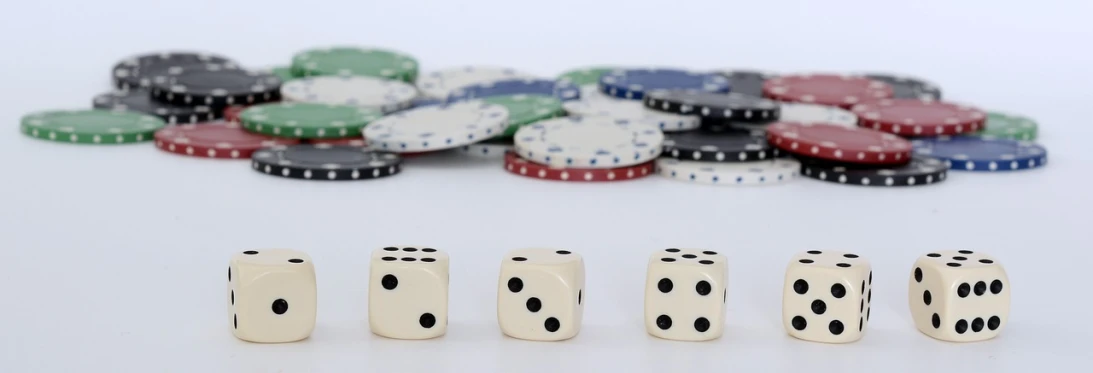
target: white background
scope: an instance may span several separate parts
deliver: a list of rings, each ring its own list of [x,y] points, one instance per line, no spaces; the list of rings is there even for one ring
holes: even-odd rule
[[[1090,93],[1093,4],[1081,1],[613,1],[177,1],[108,1],[13,2],[0,21],[0,93],[2,172],[0,179],[0,372],[222,372],[399,372],[422,371],[504,372],[783,371],[838,372],[1079,371],[1090,365],[1089,231],[1091,152]],[[638,181],[595,185],[535,181],[507,174],[496,164],[442,156],[407,160],[403,175],[381,180],[341,183],[309,182],[268,177],[249,170],[248,162],[202,160],[156,151],[151,144],[128,146],[77,146],[30,139],[17,132],[19,116],[34,110],[89,107],[91,96],[107,89],[109,69],[117,59],[148,50],[195,49],[226,54],[254,67],[286,63],[297,50],[338,43],[392,47],[419,57],[425,70],[463,64],[491,64],[517,67],[547,76],[588,64],[649,64],[695,68],[754,67],[777,71],[822,70],[875,70],[909,73],[937,81],[950,99],[1029,115],[1040,121],[1051,164],[1045,169],[1005,174],[954,173],[943,185],[905,189],[848,187],[804,179],[789,185],[760,188],[705,187],[654,177]],[[1013,285],[1012,321],[1000,338],[984,343],[948,344],[917,333],[908,316],[906,282],[912,261],[924,252],[945,249],[982,249],[1006,265]],[[306,342],[278,345],[248,344],[231,337],[225,312],[224,271],[231,252],[272,246],[307,250],[317,264],[320,304],[317,330]],[[875,315],[864,340],[846,346],[795,341],[784,333],[780,319],[781,278],[791,253],[809,249],[846,250],[869,257],[876,273]],[[588,273],[586,318],[581,335],[564,343],[529,343],[503,337],[496,325],[495,290],[501,255],[509,249],[535,246],[565,248],[585,255]],[[641,319],[645,263],[650,252],[672,246],[713,249],[730,256],[729,320],[724,338],[708,343],[669,342],[646,336]],[[445,338],[415,342],[387,340],[371,335],[366,326],[367,259],[371,250],[384,245],[431,245],[452,254],[450,329]]]

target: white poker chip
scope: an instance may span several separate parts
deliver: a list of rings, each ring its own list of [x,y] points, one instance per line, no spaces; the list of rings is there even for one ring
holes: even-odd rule
[[[404,82],[365,76],[318,76],[291,80],[283,84],[281,89],[283,100],[288,101],[352,106],[378,109],[385,113],[401,110],[410,107],[418,93],[414,86]]]
[[[520,128],[515,135],[515,151],[524,159],[549,166],[579,168],[615,168],[639,164],[652,160],[661,154],[664,135],[657,126],[637,121],[603,116],[557,118],[538,122]]]
[[[464,66],[450,68],[433,72],[420,77],[417,81],[417,89],[425,96],[431,98],[445,100],[455,91],[466,86],[478,84],[485,84],[503,80],[516,79],[535,78],[534,75],[509,68],[490,66]]]
[[[796,160],[785,158],[754,162],[735,162],[731,163],[686,161],[670,158],[661,158],[656,161],[656,172],[662,176],[675,180],[712,185],[763,185],[780,184],[797,179],[802,165]]]
[[[801,103],[782,103],[781,113],[778,121],[787,122],[810,123],[824,123],[848,127],[857,127],[858,119],[857,115],[849,111],[840,108],[813,104]]]
[[[509,113],[505,106],[485,102],[480,100],[472,100],[453,104],[426,106],[390,114],[371,123],[361,132],[372,149],[402,153],[407,152],[421,152],[451,149],[482,141],[499,135],[508,127]]]
[[[664,132],[687,131],[699,128],[701,119],[697,116],[683,115],[657,111],[646,108],[641,101],[620,99],[615,98],[599,93],[592,96],[582,96],[581,100],[568,101],[563,103],[564,110],[572,116],[602,116],[623,119],[630,119],[635,121],[652,125],[660,129]]]

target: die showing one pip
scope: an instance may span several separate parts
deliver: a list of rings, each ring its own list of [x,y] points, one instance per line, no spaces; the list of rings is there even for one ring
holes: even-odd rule
[[[240,339],[253,342],[266,343],[292,342],[307,338],[315,327],[317,301],[315,269],[308,255],[300,251],[285,249],[246,250],[236,254],[229,260],[228,277],[230,324],[233,334]]]
[[[371,331],[377,335],[397,339],[428,339],[444,335],[448,324],[449,258],[447,254],[434,248],[424,247],[384,247],[374,251],[371,261],[369,288],[369,322]]]
[[[645,325],[648,333],[659,338],[684,341],[704,341],[718,338],[723,334],[724,317],[727,298],[727,258],[713,251],[705,250],[669,248],[654,253],[649,260],[645,293]]]
[[[936,339],[954,342],[966,342],[987,340],[996,337],[1001,331],[1008,320],[1010,304],[1010,285],[1004,268],[993,258],[983,253],[967,250],[934,252],[921,256],[915,263],[910,275],[909,286],[909,305],[914,323],[919,331]]]
[[[783,322],[788,333],[797,339],[828,343],[845,343],[857,341],[863,336],[870,314],[872,271],[868,261],[855,254],[842,252],[813,250],[798,254],[791,261],[786,272],[783,296]]]
[[[514,338],[541,341],[556,341],[568,339],[577,335],[581,327],[584,299],[585,272],[583,260],[580,255],[565,250],[547,249],[522,249],[509,252],[502,261],[499,279],[497,311],[499,326],[504,334]]]

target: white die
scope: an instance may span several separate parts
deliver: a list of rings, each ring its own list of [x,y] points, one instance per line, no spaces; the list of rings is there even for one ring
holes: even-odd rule
[[[648,267],[645,297],[645,324],[648,333],[659,338],[684,341],[704,341],[718,338],[723,334],[724,317],[727,298],[727,258],[713,251],[704,250],[672,248],[656,252],[651,256]]]
[[[522,249],[509,252],[502,261],[499,279],[497,311],[499,325],[504,334],[517,339],[544,341],[556,341],[568,339],[577,335],[581,327],[584,299],[585,272],[583,260],[580,255],[565,250],[545,249]]]
[[[315,269],[308,255],[300,251],[285,249],[268,249],[264,250],[250,250],[235,254],[230,260],[228,274],[230,325],[235,336],[240,339],[253,342],[268,343],[292,342],[307,338],[315,327],[317,301]]]
[[[857,341],[863,336],[870,314],[872,271],[868,261],[855,254],[842,252],[813,250],[795,255],[787,268],[783,296],[783,320],[785,328],[791,336],[804,340],[828,343],[845,343]]]
[[[369,322],[371,331],[377,335],[397,339],[427,339],[445,335],[448,322],[449,258],[447,254],[434,248],[424,247],[384,247],[374,251],[370,267],[369,296]]]
[[[985,254],[967,250],[934,252],[919,257],[912,269],[909,282],[909,305],[915,325],[922,333],[940,340],[955,342],[965,342],[986,340],[996,337],[1007,323],[1010,305],[1010,284],[1004,268],[993,258]]]

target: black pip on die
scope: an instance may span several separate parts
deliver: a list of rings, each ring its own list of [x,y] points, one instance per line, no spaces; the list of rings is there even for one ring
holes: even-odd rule
[[[788,266],[785,278],[782,315],[785,328],[791,336],[804,340],[828,343],[845,343],[857,341],[863,336],[870,314],[872,272],[869,262],[855,254],[842,252],[813,250],[795,255]]]
[[[503,333],[514,338],[541,341],[557,341],[569,339],[577,335],[581,328],[584,300],[585,270],[582,256],[569,251],[553,249],[520,249],[509,252],[502,261],[500,270],[497,308],[499,325]]]
[[[245,250],[232,256],[227,273],[228,280],[230,325],[233,333],[237,338],[251,342],[270,343],[292,342],[307,338],[315,328],[317,297],[315,269],[308,255],[299,251],[286,249]]]
[[[371,331],[375,334],[393,339],[428,339],[444,335],[448,324],[449,258],[446,253],[430,247],[384,247],[374,251],[371,261],[369,287],[369,322]]]
[[[909,304],[913,320],[918,330],[931,337],[941,340],[955,342],[966,342],[987,340],[997,336],[1008,320],[1010,304],[1010,285],[1004,268],[993,258],[985,254],[966,250],[933,252],[922,256],[916,261],[909,280]]]
[[[722,335],[727,297],[727,258],[713,251],[706,250],[669,248],[654,253],[649,260],[645,296],[645,325],[648,333],[659,338],[684,341],[704,341],[718,338]]]

